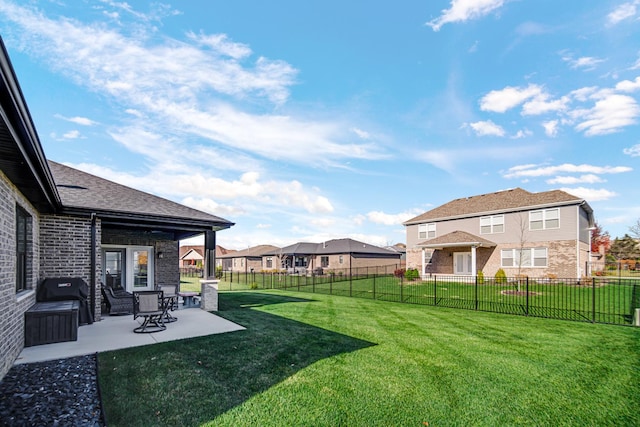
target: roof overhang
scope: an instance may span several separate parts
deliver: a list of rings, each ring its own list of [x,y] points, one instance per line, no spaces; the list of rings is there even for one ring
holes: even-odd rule
[[[25,101],[3,42],[0,37],[0,168],[8,178],[33,205],[41,212],[54,212],[60,207],[61,202],[51,173]]]
[[[124,229],[128,229],[151,232],[163,232],[172,234],[175,240],[180,240],[195,236],[210,231],[220,231],[231,227],[235,223],[227,222],[216,222],[193,219],[162,216],[146,215],[124,212],[114,212],[102,210],[93,210],[78,208],[74,208],[64,207],[61,213],[68,215],[90,217],[94,214],[101,222],[102,228]]]
[[[439,249],[465,247],[474,247],[478,248],[483,247],[494,247],[497,245],[494,243],[483,242],[473,241],[467,242],[460,242],[442,243],[438,243],[430,244],[426,242],[416,245],[419,247],[431,249]]]

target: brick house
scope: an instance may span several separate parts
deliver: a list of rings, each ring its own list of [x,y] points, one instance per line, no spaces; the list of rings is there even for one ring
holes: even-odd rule
[[[263,254],[271,252],[279,248],[275,246],[269,245],[259,245],[242,250],[232,251],[219,256],[218,260],[224,271],[229,271],[245,273],[255,272],[259,272],[268,268],[263,261]]]
[[[428,211],[405,222],[407,241],[407,268],[416,268],[424,275],[436,274],[451,275],[474,275],[481,269],[485,276],[493,276],[501,267],[507,276],[526,275],[532,277],[542,277],[552,275],[559,277],[580,277],[589,273],[591,229],[594,225],[593,211],[586,201],[559,190],[535,193],[518,188],[509,190],[457,199]]]
[[[226,220],[80,171],[46,159],[5,47],[0,38],[0,331],[0,379],[5,375],[24,346],[24,313],[36,302],[36,289],[40,280],[49,277],[79,277],[89,284],[89,303],[94,320],[100,320],[102,314],[100,285],[110,277],[118,280],[128,290],[150,289],[157,284],[179,284],[179,240],[199,234],[205,234],[205,266],[208,278],[213,276],[214,254],[216,232],[230,227],[234,224]]]
[[[384,248],[347,238],[326,241],[322,243],[315,243],[301,242],[267,253],[263,257],[263,265],[273,265],[267,270],[279,268],[299,272],[334,270],[345,272],[349,270],[371,267],[379,267],[400,268],[402,256],[401,252]],[[274,260],[269,263],[270,259]]]

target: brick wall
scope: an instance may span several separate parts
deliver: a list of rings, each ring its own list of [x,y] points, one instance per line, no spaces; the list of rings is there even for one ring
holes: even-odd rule
[[[11,367],[24,346],[24,312],[35,303],[35,291],[37,283],[40,254],[40,243],[38,231],[40,218],[38,213],[0,170],[0,380]],[[28,227],[27,264],[27,290],[16,294],[16,205],[18,205],[30,215],[30,223]]]
[[[42,215],[40,232],[42,245],[40,269],[40,279],[52,277],[80,277],[91,287],[91,217],[75,217],[60,215]],[[94,291],[96,297],[94,310],[95,314],[95,320],[99,320],[101,316],[100,303],[101,254],[100,247],[101,229],[98,219],[96,225],[96,262],[95,281],[96,287]]]

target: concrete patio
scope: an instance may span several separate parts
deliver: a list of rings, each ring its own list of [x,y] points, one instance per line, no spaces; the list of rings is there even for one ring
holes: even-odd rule
[[[189,338],[236,331],[246,329],[241,326],[199,308],[188,308],[171,312],[179,321],[167,324],[167,329],[161,332],[142,334],[134,333],[133,329],[140,325],[141,319],[134,320],[133,315],[113,316],[104,316],[101,321],[79,327],[77,341],[73,341],[25,347],[14,364],[31,363],[83,355],[106,351],[152,344]]]

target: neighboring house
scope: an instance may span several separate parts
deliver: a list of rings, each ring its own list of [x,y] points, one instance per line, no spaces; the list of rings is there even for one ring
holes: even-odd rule
[[[493,276],[501,267],[507,276],[526,275],[534,277],[553,275],[560,277],[580,277],[589,273],[591,229],[594,225],[593,211],[585,200],[558,190],[536,193],[532,193],[519,188],[454,200],[422,214],[405,222],[407,241],[407,268],[416,268],[424,274],[476,275],[478,270],[482,270],[485,276]]]
[[[321,243],[314,243],[300,242],[267,254],[263,258],[263,264],[267,264],[267,260],[273,258],[273,269],[281,268],[293,272],[304,273],[308,271],[341,270],[350,270],[367,267],[379,267],[400,268],[402,252],[387,249],[357,241],[352,239],[345,238],[331,240]]]
[[[263,254],[272,252],[278,249],[276,246],[268,245],[259,245],[247,249],[230,252],[220,256],[218,261],[222,262],[224,272],[225,271],[241,272],[243,273],[258,272],[270,268],[263,265]]]
[[[204,259],[204,245],[185,245],[180,247],[180,268],[202,268]],[[216,262],[216,266],[222,265],[222,261],[219,257],[235,251],[233,250],[229,250],[219,245],[216,245],[215,252]]]
[[[179,283],[179,240],[199,234],[205,234],[205,266],[208,278],[213,276],[214,254],[216,232],[231,227],[232,222],[80,171],[46,159],[32,120],[4,45],[0,39],[0,331],[0,379],[5,375],[24,346],[25,312],[36,302],[36,291],[39,280],[50,277],[80,277],[89,285],[89,304],[95,321],[101,318],[101,285],[110,276],[128,290],[150,289],[156,285]]]
[[[180,252],[179,256],[181,268],[202,268],[203,263],[204,259],[204,246],[180,246]],[[218,247],[216,245],[216,253]]]

